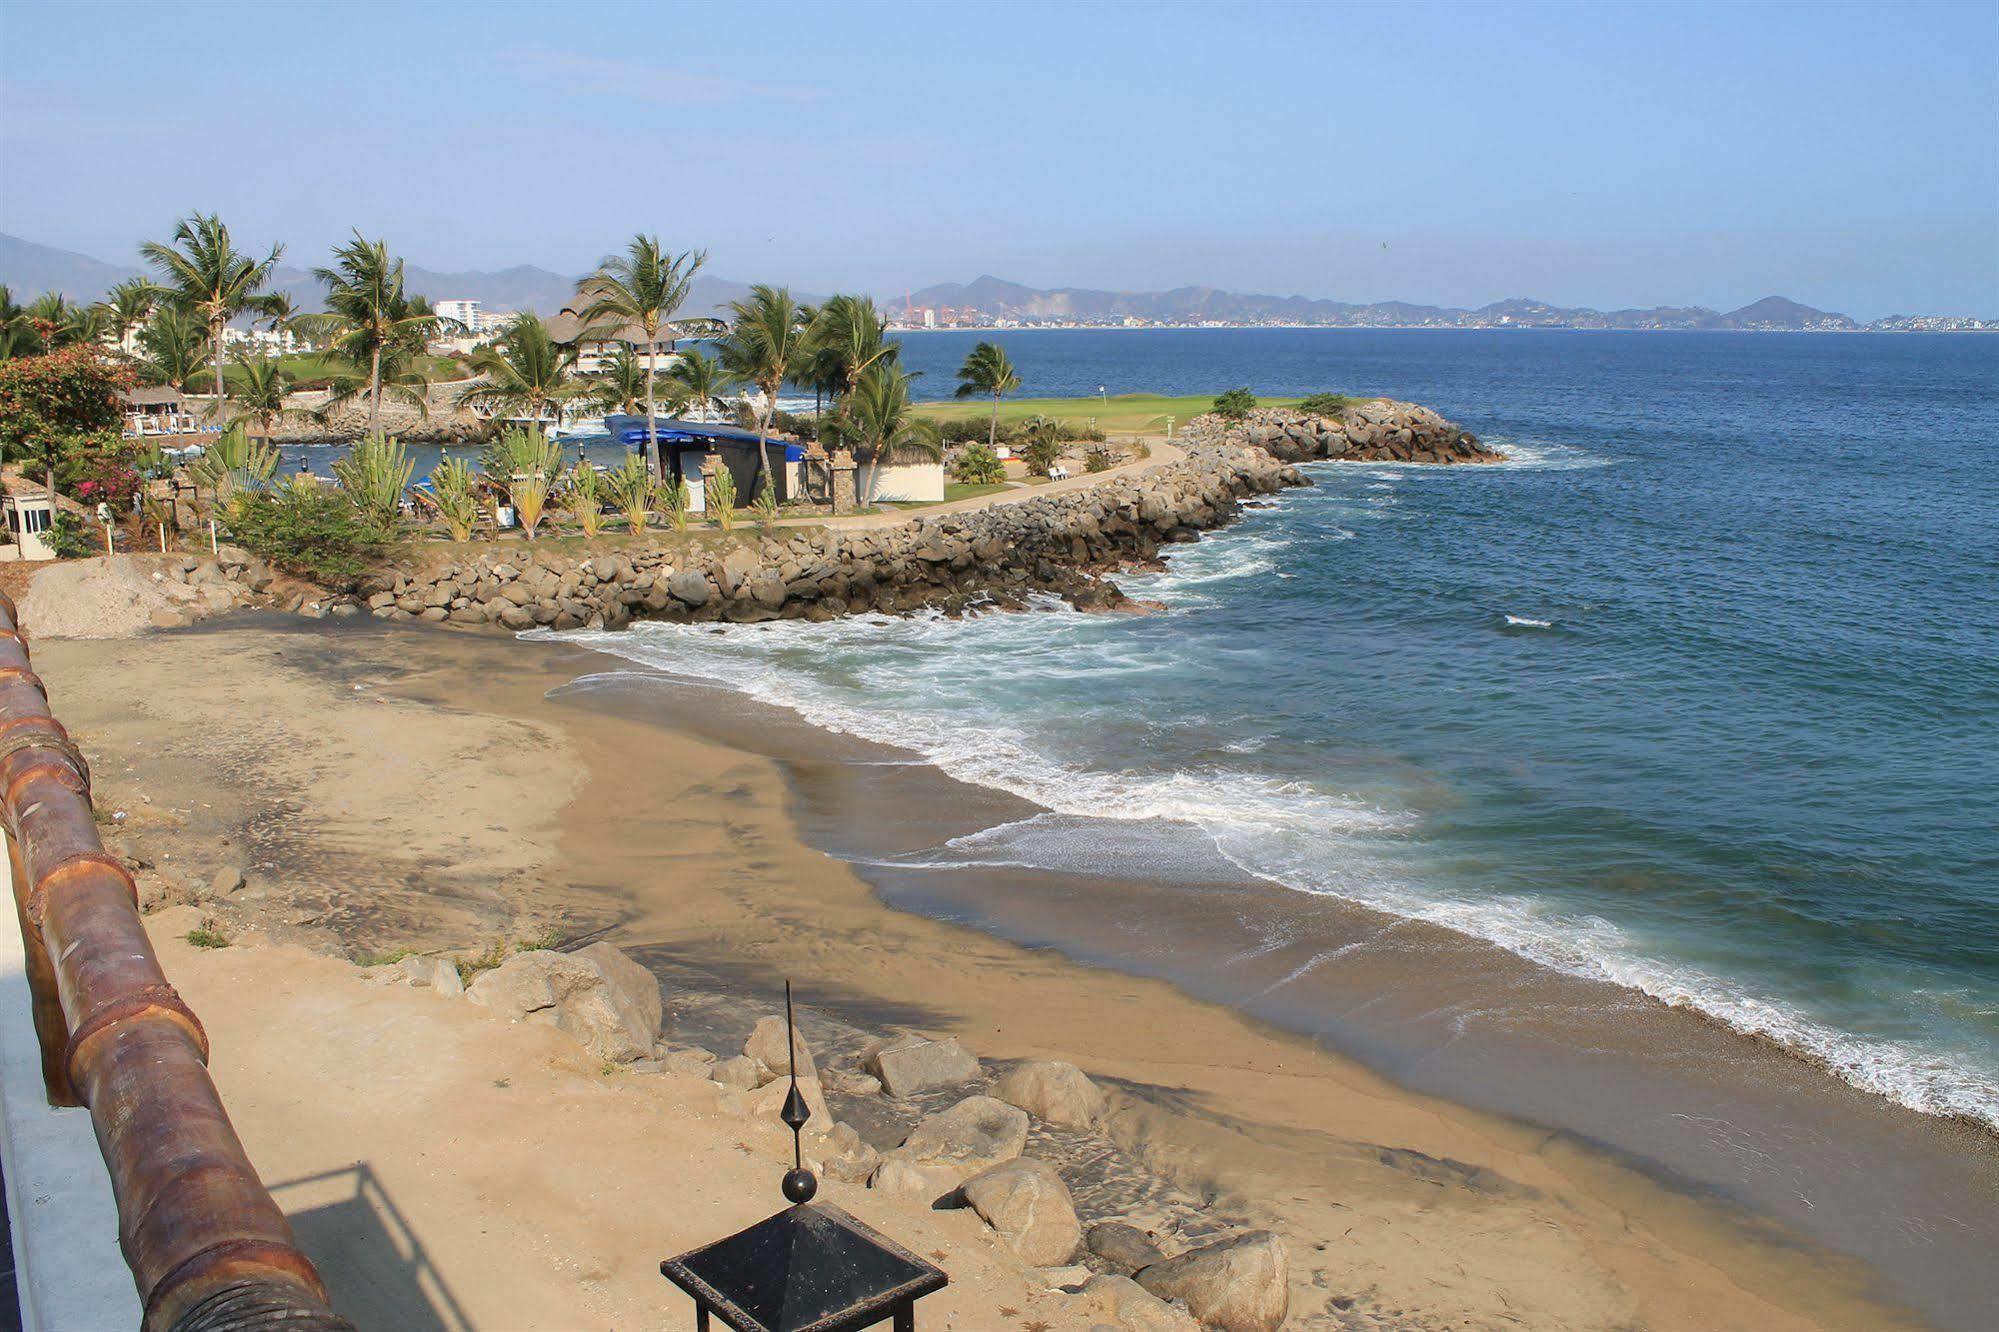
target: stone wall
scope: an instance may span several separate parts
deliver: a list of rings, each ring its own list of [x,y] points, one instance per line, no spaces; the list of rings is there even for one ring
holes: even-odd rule
[[[1295,470],[1261,451],[1229,445],[1196,445],[1185,459],[1078,490],[968,512],[865,529],[779,529],[767,538],[751,530],[716,548],[659,547],[575,557],[516,544],[434,570],[386,572],[353,595],[297,608],[311,615],[369,613],[383,618],[519,629],[624,626],[634,619],[741,623],[935,608],[954,613],[981,606],[1019,608],[1031,594],[1052,592],[1085,609],[1109,609],[1126,599],[1103,575],[1154,558],[1161,548],[1227,522],[1244,498],[1306,483]]]

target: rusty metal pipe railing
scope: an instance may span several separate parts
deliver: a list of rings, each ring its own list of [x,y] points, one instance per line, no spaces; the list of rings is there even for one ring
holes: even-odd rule
[[[166,979],[138,914],[136,884],[122,862],[105,851],[94,824],[88,768],[63,727],[50,713],[45,688],[32,670],[12,600],[0,594],[0,812],[9,834],[11,868],[47,1088],[52,1103],[87,1106],[117,1202],[121,1245],[144,1307],[143,1332],[203,1332],[278,1327],[314,1332],[352,1329],[329,1309],[323,1284],[249,1161],[207,1072],[207,1040],[201,1024]]]

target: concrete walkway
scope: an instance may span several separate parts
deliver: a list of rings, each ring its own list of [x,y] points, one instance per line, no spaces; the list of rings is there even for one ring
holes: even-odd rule
[[[1005,490],[949,502],[919,505],[868,514],[800,520],[797,525],[819,526],[836,530],[855,530],[893,526],[935,516],[951,516],[1005,504],[1019,503],[1046,496],[1072,493],[1111,480],[1179,462],[1185,457],[1184,451],[1160,437],[1144,440],[1150,447],[1150,455],[1099,472],[1084,473],[1037,485],[1018,482]]]

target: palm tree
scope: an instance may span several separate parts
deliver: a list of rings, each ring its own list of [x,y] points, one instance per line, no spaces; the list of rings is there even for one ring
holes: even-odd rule
[[[131,345],[133,334],[145,324],[164,294],[161,288],[144,278],[132,278],[112,286],[104,305],[111,332],[115,334],[121,352]]]
[[[848,392],[830,427],[851,447],[868,459],[869,469],[860,493],[864,504],[872,494],[880,465],[897,453],[918,452],[934,460],[942,458],[942,447],[935,423],[915,417],[908,388],[913,376],[890,365],[877,364],[862,374]]]
[[[315,268],[312,275],[328,287],[327,314],[293,318],[294,325],[335,335],[335,351],[355,366],[368,366],[369,435],[379,433],[380,409],[386,387],[408,390],[425,381],[412,364],[438,320],[427,299],[405,293],[403,259],[390,256],[384,240],[367,241],[356,230],[352,240],[334,249],[335,266]],[[403,368],[400,376],[384,373],[394,362]]]
[[[184,393],[195,376],[209,364],[205,334],[200,318],[186,307],[175,304],[163,304],[156,309],[137,334],[141,375],[153,382],[170,386]]]
[[[294,298],[288,292],[278,291],[266,296],[261,305],[263,318],[272,334],[280,339],[288,332],[292,330],[300,317]]]
[[[1019,389],[1021,381],[1002,348],[994,343],[980,340],[971,351],[956,374],[960,382],[955,394],[960,399],[990,394],[994,400],[989,432],[988,448],[996,446],[998,412],[1002,395]]]
[[[620,346],[597,378],[588,399],[589,405],[607,412],[613,411],[635,415],[639,404],[645,399],[647,371],[646,361],[627,346]]]
[[[731,329],[719,347],[721,366],[740,381],[754,385],[765,398],[757,420],[758,439],[757,464],[751,480],[751,493],[759,493],[767,468],[767,440],[776,410],[779,391],[803,359],[807,328],[803,312],[787,290],[758,283],[746,300],[730,303]]]
[[[141,256],[161,272],[170,298],[195,314],[206,327],[216,392],[215,415],[219,417],[226,398],[222,364],[222,333],[231,319],[253,307],[282,254],[282,245],[274,245],[266,258],[256,261],[234,249],[228,229],[216,215],[195,214],[178,222],[170,244],[147,242],[140,247]]]
[[[27,310],[15,302],[9,289],[4,285],[0,285],[0,360],[33,354],[41,349],[41,339],[30,320]]]
[[[669,410],[677,415],[690,411],[704,414],[710,411],[726,411],[727,403],[724,395],[733,382],[718,361],[695,349],[691,349],[679,357],[667,372]]]
[[[670,257],[654,235],[635,234],[624,256],[607,256],[593,273],[578,286],[585,340],[614,341],[627,329],[635,327],[645,340],[646,369],[647,463],[658,475],[661,461],[653,421],[656,411],[654,391],[658,346],[664,332],[670,338],[675,316],[689,294],[693,279],[706,260],[706,251],[686,251]]]
[[[101,309],[75,305],[59,292],[52,291],[44,293],[26,308],[25,315],[32,325],[45,332],[43,339],[50,350],[98,340],[109,328]]]
[[[256,422],[266,442],[271,439],[275,423],[292,411],[285,404],[292,385],[275,356],[244,356],[239,360],[240,374],[234,409],[236,419],[246,419]]]
[[[519,315],[502,338],[472,354],[470,368],[483,378],[459,394],[460,405],[482,408],[500,415],[525,416],[531,425],[539,426],[548,408],[576,395],[572,371],[578,357],[577,349],[556,344],[545,323],[531,311]]]
[[[823,384],[836,401],[851,391],[863,376],[875,365],[893,365],[899,357],[899,344],[885,339],[886,319],[880,315],[870,297],[836,294],[817,310],[808,335],[807,377],[817,384]]]

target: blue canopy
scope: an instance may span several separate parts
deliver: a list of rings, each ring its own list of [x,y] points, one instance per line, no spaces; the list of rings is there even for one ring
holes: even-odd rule
[[[698,444],[704,446],[715,443],[754,447],[758,440],[755,432],[731,425],[657,417],[654,422],[655,437],[660,444],[681,445]],[[615,413],[605,418],[605,426],[612,439],[627,447],[643,446],[647,438],[646,418]]]

